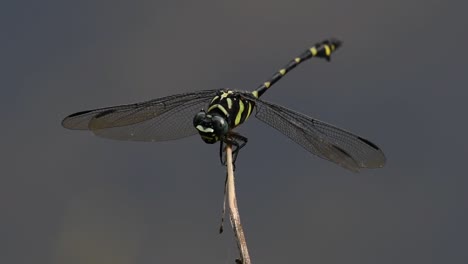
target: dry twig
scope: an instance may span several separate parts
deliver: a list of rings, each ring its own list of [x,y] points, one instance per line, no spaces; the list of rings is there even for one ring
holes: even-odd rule
[[[250,258],[242,226],[240,220],[240,215],[238,210],[235,190],[234,173],[232,153],[232,146],[228,143],[226,149],[227,173],[227,194],[228,206],[230,214],[230,219],[231,225],[233,229],[238,247],[240,252],[240,259],[236,259],[236,263],[241,264],[251,264]]]

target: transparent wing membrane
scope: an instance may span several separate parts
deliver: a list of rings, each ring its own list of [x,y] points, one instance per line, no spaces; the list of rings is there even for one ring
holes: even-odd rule
[[[356,172],[363,168],[379,168],[385,165],[386,159],[381,149],[368,140],[339,128],[278,105],[259,99],[266,91],[300,64],[312,58],[318,58],[330,61],[332,53],[342,46],[342,42],[338,39],[330,38],[314,45],[289,61],[286,65],[278,70],[268,79],[254,90],[250,92],[233,91],[228,89],[220,90],[206,90],[174,95],[139,103],[78,112],[67,117],[62,121],[62,125],[66,128],[78,130],[90,130],[95,134],[102,137],[120,140],[149,141],[161,141],[177,139],[196,134],[198,129],[203,140],[208,143],[221,142],[221,151],[220,155],[222,160],[223,144],[237,144],[236,155],[248,139],[231,131],[246,120],[251,113],[252,107],[256,109],[255,116],[259,119],[288,137],[311,153],[337,164],[349,170]],[[196,128],[194,126],[194,118],[201,109],[207,110],[206,113],[201,112],[195,120]]]
[[[250,99],[255,101],[257,111],[255,116],[260,120],[279,131],[310,152],[322,158],[333,162],[349,170],[356,172],[363,168],[379,168],[384,166],[386,159],[382,151],[376,145],[365,139],[344,130],[281,106],[261,100],[257,99],[252,96],[247,95]]]
[[[120,140],[149,141],[162,141],[176,139],[186,137],[197,133],[192,124],[193,118],[198,111],[205,109],[218,90],[207,90],[189,93],[174,95],[136,104],[123,105],[79,112],[66,117],[61,124],[68,129],[89,130],[95,134],[102,137]]]

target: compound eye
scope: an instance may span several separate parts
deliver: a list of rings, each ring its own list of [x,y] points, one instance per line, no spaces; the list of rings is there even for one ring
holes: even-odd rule
[[[225,119],[219,116],[213,116],[212,120],[213,122],[213,127],[215,131],[216,134],[221,137],[228,133],[228,125]]]
[[[196,126],[200,124],[206,117],[206,115],[205,111],[201,110],[203,111],[198,112],[195,116],[193,120],[194,127],[195,126]]]

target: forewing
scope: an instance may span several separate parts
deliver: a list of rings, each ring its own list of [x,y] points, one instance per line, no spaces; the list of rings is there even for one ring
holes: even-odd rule
[[[334,162],[347,169],[356,172],[363,168],[379,168],[384,166],[386,159],[382,151],[376,145],[365,139],[344,130],[281,106],[251,97],[249,99],[254,100],[256,104],[256,117],[267,124],[276,129],[303,147],[308,151],[324,159]]]
[[[218,90],[206,90],[169,96],[140,103],[110,107],[79,112],[66,117],[61,124],[66,128],[80,130],[90,130],[95,134],[102,137],[120,140],[149,141],[162,141],[176,139],[189,136],[198,133],[193,126],[193,118],[198,111],[206,108],[211,100],[216,94]]]

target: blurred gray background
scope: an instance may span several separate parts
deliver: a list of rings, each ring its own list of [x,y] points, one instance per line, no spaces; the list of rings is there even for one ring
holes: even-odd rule
[[[388,162],[385,168],[355,174],[313,156],[278,132],[252,118],[239,130],[251,140],[238,158],[236,176],[240,210],[253,263],[363,263],[468,263],[468,177],[466,171],[468,152],[467,98],[468,20],[466,16],[467,2],[434,0],[394,1],[321,1],[46,1],[3,1],[0,5],[0,113],[1,117],[0,158],[0,263],[78,263],[232,263],[238,255],[230,228],[218,235],[225,171],[218,161],[218,146],[206,145],[196,136],[176,141],[157,143],[120,142],[95,137],[90,133],[65,130],[60,125],[62,118],[76,111],[141,101],[183,92],[227,87],[251,91],[308,46],[329,37],[338,37],[345,42],[329,64],[322,60],[312,60],[302,65],[272,88],[264,98],[352,131],[377,143],[385,152]]]

